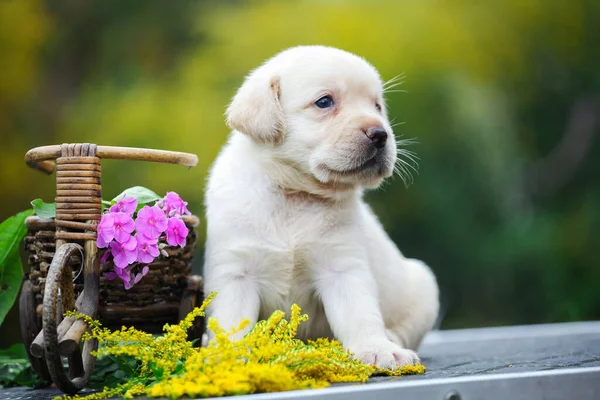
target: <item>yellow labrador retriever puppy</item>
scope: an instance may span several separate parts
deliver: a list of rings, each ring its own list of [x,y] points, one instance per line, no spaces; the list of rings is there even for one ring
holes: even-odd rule
[[[219,293],[208,312],[226,329],[237,326],[244,317],[255,323],[277,309],[286,310],[295,302],[310,316],[299,332],[301,338],[334,337],[364,362],[390,368],[417,362],[419,358],[415,352],[426,332],[432,328],[438,312],[438,289],[435,277],[423,262],[404,257],[387,235],[362,196],[364,190],[376,188],[393,173],[399,150],[387,116],[383,96],[383,85],[377,70],[362,58],[338,49],[320,46],[300,46],[281,52],[250,73],[227,109],[227,121],[233,132],[211,170],[206,195],[207,238],[205,260],[206,291]]]

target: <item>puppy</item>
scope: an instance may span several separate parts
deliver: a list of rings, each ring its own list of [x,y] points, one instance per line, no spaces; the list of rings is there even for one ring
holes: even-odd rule
[[[383,96],[383,84],[377,71],[364,59],[341,50],[320,46],[300,46],[281,52],[249,74],[226,111],[227,123],[234,130],[211,170],[206,193],[207,236],[204,273],[207,292],[219,292],[208,311],[226,329],[237,326],[244,317],[253,323],[268,316],[276,309],[287,310],[295,302],[309,315],[309,321],[300,327],[299,338],[334,337],[364,362],[390,368],[420,361],[415,351],[426,332],[432,328],[438,312],[438,289],[435,277],[427,266],[419,260],[405,258],[386,234],[376,217],[362,198],[363,190],[376,188],[393,173],[397,157],[397,145],[386,112]],[[238,338],[247,333],[247,329],[237,334]]]

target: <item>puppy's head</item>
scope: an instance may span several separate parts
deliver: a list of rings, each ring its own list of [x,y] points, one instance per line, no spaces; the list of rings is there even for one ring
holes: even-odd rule
[[[269,148],[273,157],[292,166],[304,175],[309,174],[322,184],[339,183],[373,188],[378,186],[383,179],[393,174],[396,157],[396,142],[386,112],[383,96],[383,85],[378,73],[368,62],[361,58],[341,50],[320,46],[302,46],[289,49],[277,55],[252,72],[238,91],[227,110],[227,121],[230,127],[249,136],[258,143]]]

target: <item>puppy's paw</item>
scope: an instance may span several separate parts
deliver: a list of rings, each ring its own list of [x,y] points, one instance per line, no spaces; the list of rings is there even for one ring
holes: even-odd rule
[[[404,365],[413,365],[420,362],[418,355],[412,350],[404,349],[388,340],[378,340],[374,341],[368,341],[360,344],[348,346],[348,349],[354,354],[354,358],[361,360],[364,363],[374,365],[381,368],[390,369],[395,369]]]

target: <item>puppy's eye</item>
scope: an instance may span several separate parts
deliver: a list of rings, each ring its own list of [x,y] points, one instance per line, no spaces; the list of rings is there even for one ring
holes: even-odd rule
[[[376,103],[375,105],[376,109],[380,112],[382,111],[382,107],[380,103]]]
[[[317,100],[315,103],[316,106],[322,109],[328,108],[332,106],[333,106],[334,103],[332,97],[328,95]]]

